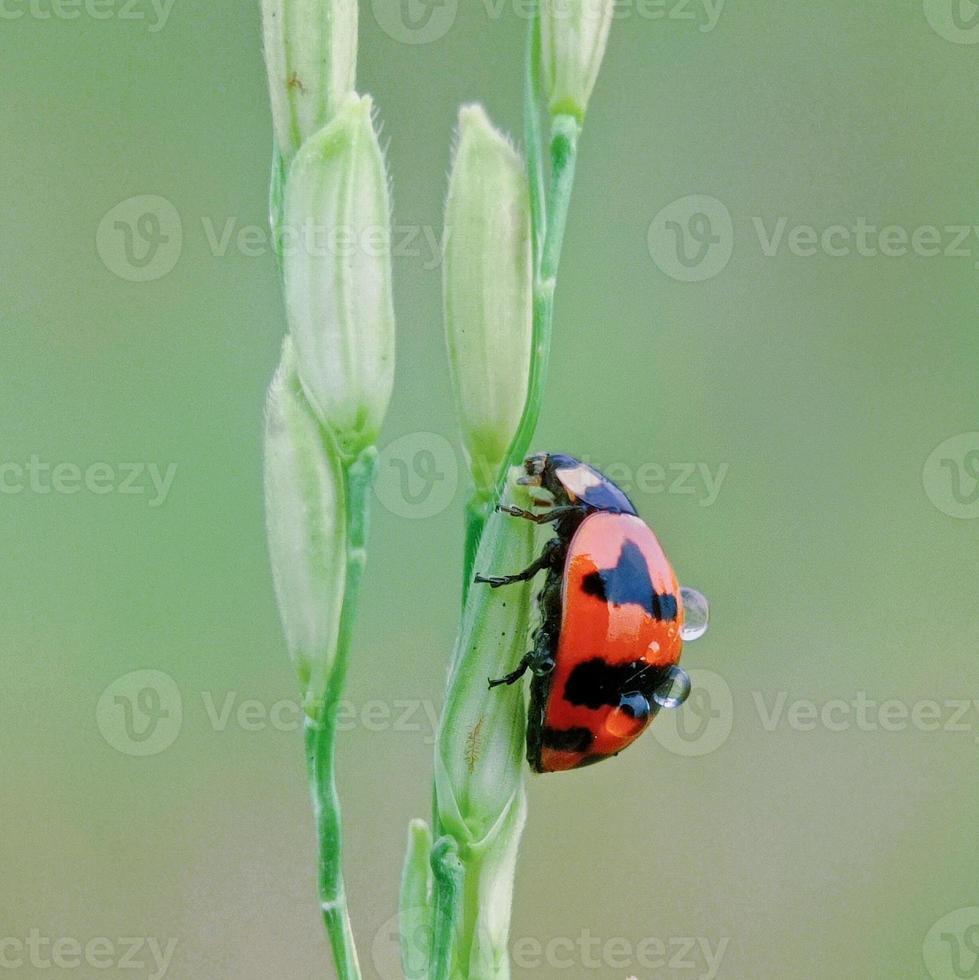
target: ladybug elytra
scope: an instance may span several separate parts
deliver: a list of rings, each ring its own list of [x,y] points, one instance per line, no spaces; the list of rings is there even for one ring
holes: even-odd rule
[[[490,687],[517,682],[528,669],[533,673],[527,732],[527,759],[536,772],[565,771],[598,762],[617,754],[640,736],[661,707],[679,707],[690,692],[689,676],[678,665],[684,641],[685,597],[692,608],[691,640],[706,628],[706,605],[699,593],[681,589],[655,534],[638,516],[628,497],[598,470],[572,457],[558,454],[535,454],[525,460],[526,475],[518,482],[545,491],[550,499],[533,501],[547,510],[539,514],[513,507],[501,508],[512,516],[554,526],[555,534],[529,568],[512,575],[475,578],[495,588],[533,578],[538,572],[547,571],[546,581],[538,597],[542,622],[533,634],[533,647],[511,674],[490,682]]]

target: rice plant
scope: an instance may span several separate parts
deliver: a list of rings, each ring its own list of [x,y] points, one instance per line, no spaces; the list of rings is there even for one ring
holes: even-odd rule
[[[435,752],[432,825],[413,820],[402,880],[401,927],[405,976],[497,978],[509,977],[507,946],[514,873],[527,808],[523,780],[525,706],[519,686],[489,693],[485,679],[509,672],[524,652],[533,607],[529,584],[508,594],[468,588],[476,561],[482,567],[524,567],[535,546],[532,525],[506,521],[496,504],[529,505],[526,493],[511,477],[533,438],[543,399],[551,339],[554,293],[583,120],[603,55],[613,11],[612,0],[544,0],[529,27],[526,55],[524,159],[476,104],[461,109],[446,208],[449,241],[444,268],[445,329],[461,431],[474,487],[466,509],[464,605]],[[366,552],[369,494],[377,456],[375,445],[391,392],[395,356],[389,249],[324,250],[312,246],[318,235],[389,228],[388,183],[369,98],[355,94],[357,6],[353,0],[263,0],[263,22],[274,133],[270,218],[280,263],[289,331],[268,399],[266,434],[266,497],[270,557],[283,627],[304,694],[307,762],[319,845],[318,898],[341,980],[361,977],[344,889],[340,808],[335,779],[336,712],[343,691]]]

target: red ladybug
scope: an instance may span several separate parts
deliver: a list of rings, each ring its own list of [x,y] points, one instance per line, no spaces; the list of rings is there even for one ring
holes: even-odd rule
[[[545,569],[548,576],[538,597],[542,625],[533,633],[534,645],[511,674],[490,682],[490,687],[517,682],[529,668],[533,674],[527,736],[527,759],[536,772],[564,771],[595,763],[617,754],[641,734],[661,707],[679,707],[690,692],[689,676],[678,665],[684,640],[685,598],[694,609],[688,639],[701,635],[706,626],[706,603],[697,592],[682,590],[656,537],[618,487],[597,470],[567,455],[540,454],[527,457],[522,484],[543,488],[554,500],[541,515],[513,507],[501,508],[511,515],[541,524],[554,524],[556,536],[548,542],[539,558],[521,573],[498,577],[476,576],[476,581],[496,587],[527,580]]]

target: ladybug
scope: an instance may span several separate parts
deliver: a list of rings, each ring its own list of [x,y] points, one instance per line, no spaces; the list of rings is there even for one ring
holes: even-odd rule
[[[517,482],[539,489],[533,503],[549,509],[540,514],[514,507],[499,508],[508,514],[540,524],[552,524],[556,533],[536,560],[523,571],[508,576],[476,576],[476,580],[496,588],[531,579],[543,570],[547,578],[538,596],[542,624],[533,632],[533,648],[510,675],[490,681],[490,687],[517,682],[529,668],[533,675],[527,730],[527,759],[535,772],[565,771],[596,763],[618,754],[644,731],[661,707],[678,708],[690,692],[690,678],[678,664],[685,638],[694,639],[706,630],[706,602],[697,592],[680,588],[672,568],[652,530],[641,519],[625,493],[596,469],[566,454],[535,454],[524,460],[526,475]],[[685,598],[690,606],[690,629],[685,632]]]

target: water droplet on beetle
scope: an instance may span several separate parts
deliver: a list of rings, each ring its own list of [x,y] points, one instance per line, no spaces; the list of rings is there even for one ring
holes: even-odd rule
[[[619,707],[627,712],[636,720],[643,721],[650,714],[650,706],[648,701],[644,695],[638,692],[631,692],[621,695]]]
[[[680,667],[675,665],[670,667],[665,678],[653,694],[653,699],[660,708],[673,709],[680,707],[688,698],[691,688],[691,682],[688,674]]]
[[[646,697],[641,692],[628,692],[622,694],[618,705],[608,716],[605,722],[605,729],[616,738],[631,738],[637,735],[645,726],[652,712],[652,708]]]
[[[684,615],[684,622],[681,632],[683,640],[689,642],[700,638],[706,633],[709,625],[709,604],[705,596],[692,588],[682,587],[681,593]]]

